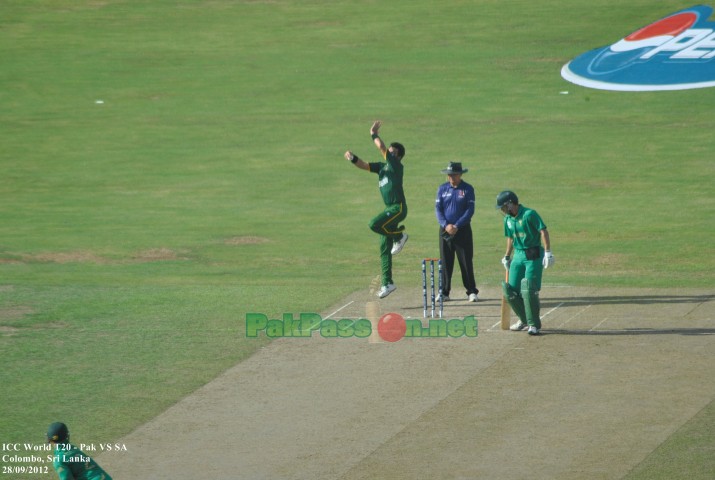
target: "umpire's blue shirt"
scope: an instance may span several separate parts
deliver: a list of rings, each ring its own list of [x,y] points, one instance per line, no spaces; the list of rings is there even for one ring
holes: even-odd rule
[[[439,225],[443,228],[450,224],[453,224],[460,228],[470,224],[475,208],[475,195],[474,188],[465,181],[461,181],[457,187],[453,187],[449,182],[444,183],[438,188],[435,207],[436,215]]]

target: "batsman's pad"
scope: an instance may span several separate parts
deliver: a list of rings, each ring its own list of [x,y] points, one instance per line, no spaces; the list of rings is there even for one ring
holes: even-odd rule
[[[535,289],[535,284],[531,280],[524,278],[521,283],[521,295],[523,299],[527,321],[526,323],[539,329],[541,328],[540,313],[540,306],[539,291]]]
[[[513,289],[509,283],[502,281],[503,294],[505,299],[519,319],[524,323],[526,323],[526,315],[524,301],[519,292]]]

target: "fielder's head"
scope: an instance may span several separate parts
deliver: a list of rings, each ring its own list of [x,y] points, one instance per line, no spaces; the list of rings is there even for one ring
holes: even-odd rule
[[[404,146],[400,143],[396,142],[392,142],[394,143],[391,143],[388,150],[397,160],[401,160],[403,158],[405,154],[405,150]]]
[[[67,443],[69,440],[69,432],[68,428],[64,423],[58,422],[53,422],[48,428],[47,435],[47,439],[48,443]]]
[[[515,216],[518,212],[519,203],[517,195],[514,192],[507,190],[501,192],[497,195],[495,208],[500,210],[504,215],[508,215]]]

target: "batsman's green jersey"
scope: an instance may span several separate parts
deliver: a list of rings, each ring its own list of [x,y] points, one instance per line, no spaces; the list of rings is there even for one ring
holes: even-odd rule
[[[504,216],[504,226],[505,236],[513,238],[513,245],[516,250],[524,250],[541,245],[541,236],[540,231],[547,228],[543,221],[536,211],[520,205],[516,217],[512,217],[509,215]]]
[[[395,159],[388,151],[385,157],[385,162],[369,163],[370,171],[378,174],[379,182],[379,187],[382,198],[386,206],[405,203],[405,198],[403,188],[403,177],[404,167],[400,161]]]
[[[91,458],[74,445],[70,444],[57,444],[53,454],[53,466],[57,473],[60,480],[112,480],[110,476]]]

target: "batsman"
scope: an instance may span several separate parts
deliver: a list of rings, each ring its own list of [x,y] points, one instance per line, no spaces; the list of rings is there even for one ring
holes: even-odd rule
[[[543,269],[551,267],[554,263],[554,258],[551,252],[550,239],[547,227],[537,212],[520,204],[516,193],[507,190],[497,194],[496,207],[504,214],[504,234],[506,238],[506,250],[502,263],[508,273],[508,281],[502,281],[504,298],[520,320],[509,328],[513,331],[521,331],[526,329],[529,335],[538,335],[541,329],[539,292],[541,287]]]

